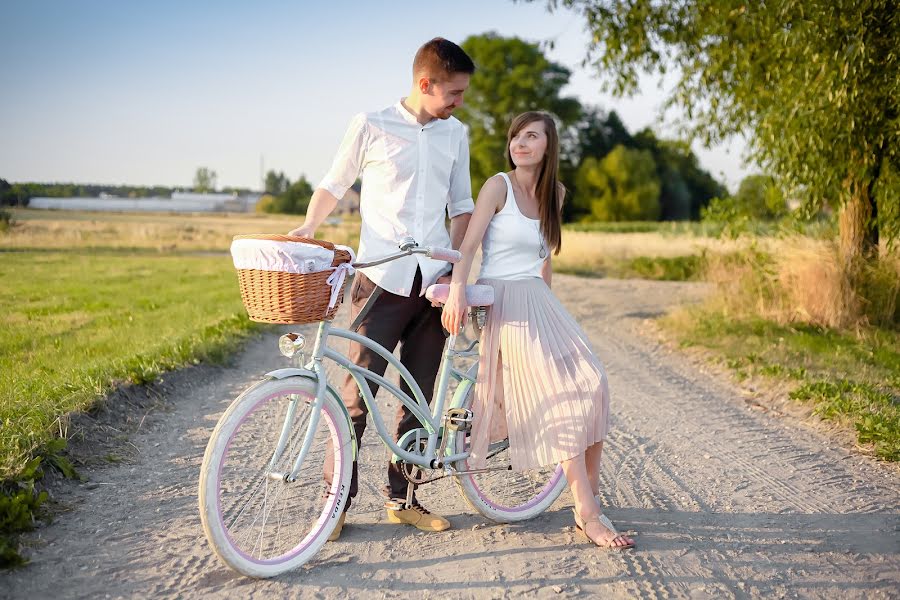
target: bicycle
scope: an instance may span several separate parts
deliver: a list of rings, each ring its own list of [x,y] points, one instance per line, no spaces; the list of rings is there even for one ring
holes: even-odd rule
[[[329,381],[322,361],[329,359],[350,373],[358,385],[378,433],[410,482],[419,485],[452,476],[468,503],[483,516],[496,522],[513,522],[533,518],[551,506],[566,484],[560,467],[521,472],[511,470],[507,439],[490,445],[485,468],[468,468],[468,438],[473,416],[471,408],[478,361],[465,371],[454,368],[454,360],[477,357],[477,339],[464,349],[456,350],[457,335],[447,337],[432,408],[428,405],[422,392],[408,371],[390,351],[357,332],[333,327],[330,320],[321,320],[307,364],[274,370],[237,397],[219,420],[207,445],[200,474],[199,501],[203,530],[216,553],[231,568],[249,577],[271,577],[302,565],[315,555],[333,531],[346,501],[357,446],[348,411]],[[371,348],[394,366],[413,392],[412,399],[391,381],[355,364],[327,344],[330,338],[346,339]],[[421,424],[395,442],[388,433],[368,385],[370,379],[407,406]],[[368,263],[352,264],[360,269],[418,253],[455,263],[460,254],[453,250],[420,247],[409,238],[401,243],[399,252]],[[302,357],[306,342],[302,334],[292,333],[279,337],[279,350],[287,357]],[[493,296],[490,286],[467,286],[467,297]],[[473,322],[482,324],[490,298],[473,307]],[[446,299],[447,285],[428,288],[429,299]],[[334,467],[330,484],[322,481],[325,465]],[[458,383],[448,405],[446,397],[451,378]],[[407,502],[411,501],[414,486],[410,484]]]

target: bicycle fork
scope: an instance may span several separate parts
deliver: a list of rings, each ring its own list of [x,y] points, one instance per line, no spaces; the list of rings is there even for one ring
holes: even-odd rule
[[[294,482],[308,454],[318,427],[326,395],[326,379],[323,375],[321,366],[322,356],[322,346],[324,337],[320,328],[320,333],[317,337],[313,353],[312,370],[315,375],[316,389],[315,399],[311,406],[310,420],[299,452],[289,473],[275,472],[271,470],[281,457],[288,440],[298,405],[298,397],[292,398],[288,407],[279,440],[267,467],[269,479],[287,482]]]

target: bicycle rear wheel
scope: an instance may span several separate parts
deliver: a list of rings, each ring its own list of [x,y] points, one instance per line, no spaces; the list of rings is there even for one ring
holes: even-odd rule
[[[515,522],[533,518],[549,508],[558,497],[566,485],[566,479],[559,465],[524,471],[512,471],[508,439],[490,445],[487,462],[483,472],[456,475],[455,480],[462,494],[474,509],[489,519],[499,522]],[[469,450],[469,434],[458,433],[456,439],[456,452],[460,453]],[[468,392],[463,407],[470,410],[474,393],[474,385]],[[456,468],[460,471],[469,471],[468,459],[457,462]]]
[[[250,388],[237,398],[221,418],[208,443],[201,470],[199,496],[201,520],[207,537],[218,556],[234,570],[251,577],[270,577],[300,566],[312,557],[326,541],[341,514],[349,488],[353,456],[352,438],[347,417],[335,398],[327,392],[319,420],[312,433],[312,444],[294,482],[286,481],[312,423],[316,386],[314,381],[297,376],[281,380],[267,380]],[[323,482],[323,468],[327,461],[333,463],[333,477],[330,486]],[[275,451],[282,440],[282,452]]]

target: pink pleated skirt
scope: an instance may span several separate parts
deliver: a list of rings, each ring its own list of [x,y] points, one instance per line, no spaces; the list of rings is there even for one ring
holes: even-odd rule
[[[540,277],[517,280],[481,279],[478,283],[494,286],[495,302],[489,309],[480,344],[480,361],[473,405],[474,416],[469,464],[476,468],[483,466],[489,443],[509,438],[512,469],[527,470],[555,464],[573,458],[607,437],[609,418],[609,396],[607,376],[602,365],[593,352],[587,336]]]

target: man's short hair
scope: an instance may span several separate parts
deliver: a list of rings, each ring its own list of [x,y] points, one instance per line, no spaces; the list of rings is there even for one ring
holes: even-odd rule
[[[436,37],[423,45],[416,53],[413,66],[413,78],[417,79],[423,76],[440,81],[448,79],[456,73],[472,74],[475,70],[475,65],[471,59],[459,45],[440,37]]]

